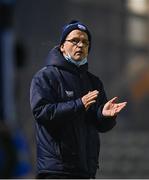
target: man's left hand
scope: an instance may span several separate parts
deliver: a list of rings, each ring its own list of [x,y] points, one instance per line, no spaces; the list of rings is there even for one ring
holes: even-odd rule
[[[113,98],[107,102],[104,106],[102,111],[102,115],[107,117],[111,117],[115,116],[126,106],[127,102],[118,103],[114,102],[119,98],[115,97]]]

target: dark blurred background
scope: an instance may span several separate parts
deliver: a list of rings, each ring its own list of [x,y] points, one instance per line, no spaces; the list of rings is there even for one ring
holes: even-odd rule
[[[101,135],[100,168],[97,173],[97,178],[149,178],[149,120],[148,116],[149,104],[149,0],[17,0],[0,0],[0,120],[0,178],[19,178],[21,177],[34,178],[36,157],[34,126],[34,120],[30,110],[29,97],[30,82],[35,72],[45,65],[45,59],[50,49],[59,43],[62,27],[72,19],[77,19],[88,25],[92,35],[92,48],[89,57],[89,67],[90,71],[102,79],[104,83],[105,89],[109,98],[118,96],[120,101],[128,101],[127,107],[120,115],[117,119],[117,126],[111,131]]]

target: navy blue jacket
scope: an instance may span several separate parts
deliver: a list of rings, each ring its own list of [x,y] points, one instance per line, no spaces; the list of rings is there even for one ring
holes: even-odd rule
[[[101,111],[103,106],[107,100],[102,82],[95,76],[88,72],[88,65],[86,64],[78,67],[73,64],[66,61],[60,51],[58,47],[52,49],[48,57],[48,63],[45,67],[35,74],[32,80],[30,92],[30,100],[32,112],[36,121],[37,160],[37,172],[38,174],[47,172],[54,173],[78,174],[83,177],[88,177],[90,178],[95,176],[98,165],[98,160],[100,145],[99,136],[99,132],[105,132],[111,129],[116,123],[115,119],[102,117]],[[97,89],[99,92],[99,96],[96,103],[93,105],[86,111],[81,99],[86,94],[90,91]]]

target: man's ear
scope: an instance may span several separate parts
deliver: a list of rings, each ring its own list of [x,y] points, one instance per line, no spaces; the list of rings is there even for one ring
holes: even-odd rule
[[[64,50],[64,45],[63,43],[60,47],[60,50],[63,54]]]

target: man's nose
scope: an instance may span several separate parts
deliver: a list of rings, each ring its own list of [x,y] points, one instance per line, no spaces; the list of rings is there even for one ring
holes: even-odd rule
[[[82,41],[79,41],[77,45],[79,47],[83,47],[84,45]]]

